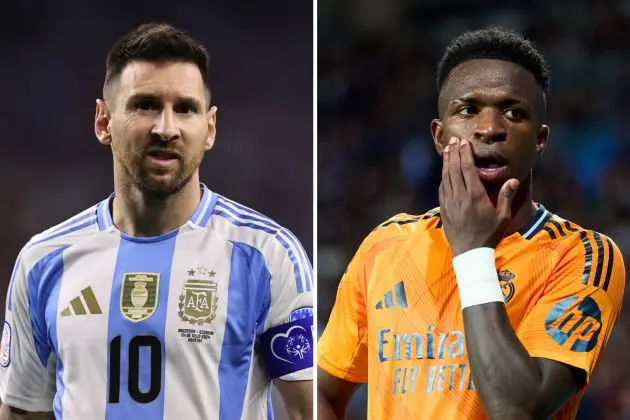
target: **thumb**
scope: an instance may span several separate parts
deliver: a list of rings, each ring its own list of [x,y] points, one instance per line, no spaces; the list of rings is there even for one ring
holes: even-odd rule
[[[516,194],[516,191],[519,185],[519,181],[515,179],[510,179],[504,183],[498,195],[497,206],[498,213],[499,217],[502,221],[509,221],[511,218],[511,206],[514,198]]]

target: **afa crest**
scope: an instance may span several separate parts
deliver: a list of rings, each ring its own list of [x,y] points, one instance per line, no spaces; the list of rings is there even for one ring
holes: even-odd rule
[[[499,278],[499,282],[502,290],[505,301],[506,304],[511,300],[515,292],[515,284],[511,281],[515,278],[515,274],[510,271],[511,270],[501,270],[498,274]]]
[[[217,285],[216,281],[210,280],[217,274],[213,271],[209,271],[199,266],[197,270],[188,270],[188,279],[179,295],[178,314],[183,321],[196,325],[201,325],[212,322],[215,319],[218,306]]]
[[[150,317],[156,310],[158,301],[160,273],[125,273],[123,276],[120,297],[120,308],[123,315],[126,319],[135,322],[140,322]]]

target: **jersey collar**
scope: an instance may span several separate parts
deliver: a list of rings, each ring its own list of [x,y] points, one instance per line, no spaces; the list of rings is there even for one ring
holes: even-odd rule
[[[205,226],[213,212],[218,198],[217,194],[212,192],[205,184],[201,183],[202,195],[199,204],[189,221],[189,222],[196,226]],[[111,202],[116,194],[112,193],[109,197],[101,201],[98,205],[96,211],[99,230],[115,230],[111,212]]]

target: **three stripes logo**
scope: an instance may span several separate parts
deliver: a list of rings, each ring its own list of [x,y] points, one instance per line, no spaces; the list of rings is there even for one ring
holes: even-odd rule
[[[102,314],[102,311],[90,286],[82,290],[81,290],[81,294],[70,301],[70,305],[61,311],[61,316],[65,317],[73,315],[82,315],[91,314],[93,315]]]
[[[394,308],[406,308],[408,307],[404,285],[402,281],[395,285],[394,291],[389,291],[384,294],[384,299],[377,302],[375,308],[380,311],[383,307],[387,309]],[[394,301],[394,294],[395,296],[395,304]]]

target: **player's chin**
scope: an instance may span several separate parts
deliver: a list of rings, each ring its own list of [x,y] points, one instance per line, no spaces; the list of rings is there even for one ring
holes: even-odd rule
[[[143,174],[139,183],[142,190],[151,195],[158,197],[165,197],[176,193],[182,189],[185,182],[179,174],[171,173],[152,173],[151,172]]]

